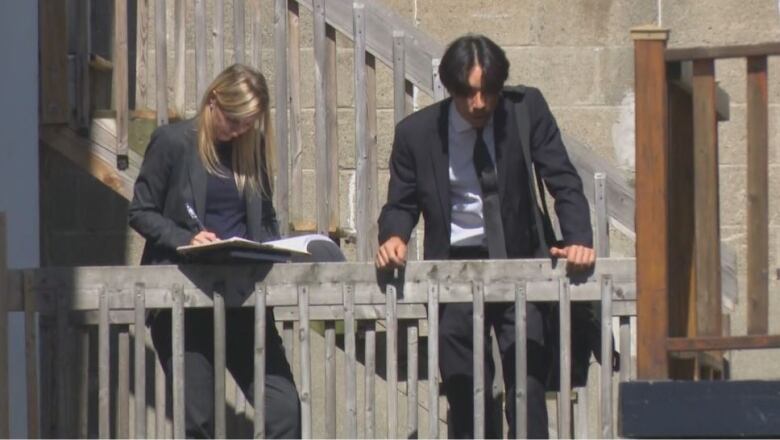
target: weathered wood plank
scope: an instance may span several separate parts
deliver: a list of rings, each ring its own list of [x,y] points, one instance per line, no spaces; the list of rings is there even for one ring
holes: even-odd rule
[[[336,29],[326,24],[326,42],[325,81],[327,140],[327,163],[329,179],[328,186],[329,197],[328,202],[329,210],[328,231],[336,231],[340,224],[339,174],[339,154],[338,119],[337,108],[338,104],[337,81],[337,56]]]
[[[111,437],[110,426],[110,350],[108,313],[109,311],[109,300],[106,289],[102,288],[99,295],[100,321],[98,331],[98,370],[99,382],[98,405],[99,418],[98,421],[98,434],[100,438],[107,438]]]
[[[696,285],[696,309],[697,335],[717,336],[721,334],[720,250],[719,195],[717,124],[715,112],[715,84],[713,60],[696,60],[694,64],[693,80],[694,182],[695,243]]]
[[[130,371],[129,367],[130,363],[130,352],[129,335],[127,327],[124,326],[119,329],[118,335],[117,360],[118,358],[117,379],[116,408],[116,437],[124,439],[130,438],[129,425],[130,427],[129,414],[129,406]]]
[[[601,280],[602,286],[601,317],[601,393],[600,397],[601,419],[601,425],[600,436],[606,439],[613,438],[614,433],[612,425],[613,416],[612,409],[612,321],[612,279],[607,275],[603,275]]]
[[[308,313],[309,307],[309,287],[304,285],[298,285],[298,298],[300,319],[299,324],[299,338],[301,358],[300,357],[301,373],[300,398],[301,406],[302,438],[306,439],[312,437],[312,412],[311,365],[310,342],[310,326]]]
[[[596,225],[596,238],[597,246],[596,251],[598,257],[608,257],[610,252],[609,229],[609,224],[608,203],[606,191],[606,179],[607,177],[605,173],[599,172],[594,175],[595,188],[594,192]]]
[[[704,336],[684,338],[669,338],[666,344],[666,348],[670,351],[707,351],[744,349],[753,349],[780,348],[780,335],[750,335],[746,336]]]
[[[177,438],[185,438],[185,397],[184,378],[185,372],[184,353],[185,349],[184,318],[184,292],[181,285],[174,285],[172,293],[174,301],[174,306],[172,312],[172,365],[173,415],[173,435]]]
[[[315,60],[314,67],[315,104],[315,152],[316,198],[317,202],[316,213],[317,232],[321,234],[327,234],[329,227],[330,205],[329,190],[330,186],[329,181],[332,176],[328,173],[328,147],[327,98],[327,89],[329,85],[326,81],[327,58],[326,37],[325,0],[313,0],[314,28],[313,32],[314,56]]]
[[[245,63],[245,18],[246,12],[244,0],[233,0],[233,18],[234,40],[234,57],[235,63]]]
[[[354,308],[354,287],[346,283],[342,285],[343,293],[343,303],[345,312],[344,323],[345,347],[346,367],[345,371],[346,375],[345,381],[346,385],[346,417],[345,436],[348,438],[357,438],[357,405],[356,401],[357,393],[357,385],[356,381],[357,377],[355,329]]]
[[[632,343],[631,336],[631,332],[630,317],[626,316],[619,317],[620,327],[620,382],[627,382],[634,378],[631,370],[632,366],[631,357],[632,357],[631,348]]]
[[[281,235],[285,235],[290,231],[289,202],[289,142],[288,119],[288,72],[287,45],[288,41],[287,32],[287,0],[275,0],[274,19],[275,57],[275,114],[277,150],[277,158],[275,194],[275,205]]]
[[[569,287],[570,288],[568,279],[562,277],[559,281],[559,329],[560,341],[559,345],[560,355],[559,389],[558,408],[558,432],[559,438],[571,438],[571,359],[571,307]]]
[[[325,418],[325,431],[328,438],[335,439],[337,435],[337,421],[336,417],[337,411],[337,381],[336,358],[337,354],[336,343],[336,329],[334,321],[329,320],[325,322],[325,406],[324,410]]]
[[[411,86],[410,82],[406,80],[405,52],[406,44],[406,34],[402,31],[393,31],[393,60],[392,64],[393,74],[393,87],[394,99],[393,103],[394,113],[394,121],[397,125],[409,112],[411,107],[408,90],[407,86]],[[416,259],[417,253],[417,249],[416,230],[414,230],[407,244],[407,259]]]
[[[376,382],[375,378],[376,374],[376,321],[368,321],[363,324],[365,339],[365,346],[364,393],[364,425],[365,431],[364,438],[376,438],[376,419],[375,415],[376,411],[375,404],[376,406]]]
[[[83,328],[78,332],[79,344],[78,379],[77,400],[77,421],[76,436],[80,438],[87,438],[89,431],[89,386],[91,375],[90,368],[90,335],[88,330]],[[30,426],[28,423],[28,434],[29,438],[39,438],[39,436],[31,434]],[[28,391],[28,401],[34,395]],[[35,412],[37,410],[37,395],[35,395],[36,404]],[[38,434],[36,422],[36,428],[33,433]],[[28,420],[30,408],[28,402]],[[36,380],[36,392],[37,390],[37,378]]]
[[[155,78],[156,80],[156,118],[158,126],[164,125],[168,123],[168,92],[167,69],[167,40],[166,17],[166,0],[155,0],[155,48],[156,70]]]
[[[224,47],[225,42],[224,27],[225,20],[224,13],[224,0],[214,0],[212,12],[212,33],[211,31],[213,48],[212,72],[212,78],[214,78],[224,70],[226,57]]]
[[[77,35],[77,45],[75,57],[76,67],[76,128],[81,131],[88,129],[91,117],[90,76],[89,62],[90,56],[91,34],[90,15],[91,17],[91,4],[90,0],[77,1],[75,6],[76,10],[76,14],[75,31]],[[139,2],[137,7],[141,8],[143,3]],[[140,53],[144,51],[137,51]]]
[[[40,39],[39,43],[40,57],[40,124],[63,124],[68,122],[69,116],[68,89],[62,85],[68,84],[68,63],[67,54],[68,50],[66,2],[56,1],[39,1],[39,19]]]
[[[439,437],[439,422],[438,418],[439,412],[439,358],[438,354],[439,324],[439,283],[431,281],[428,286],[428,370],[428,401],[429,415],[428,438],[435,439]]]
[[[255,284],[255,331],[254,336],[255,340],[254,363],[254,432],[254,438],[265,438],[265,388],[266,338],[266,289],[264,285],[259,282]]]
[[[160,357],[156,356],[154,364],[155,380],[154,388],[155,396],[155,438],[160,439],[166,438],[172,435],[168,434],[166,429],[168,424],[168,420],[166,416],[166,378],[162,363],[164,361],[158,358]]]
[[[127,0],[115,0],[114,7],[114,30],[112,84],[114,108],[116,112],[116,164],[119,171],[128,168],[128,154],[129,144],[128,139],[129,119],[128,80],[129,82],[128,61]]]
[[[670,49],[666,51],[665,57],[666,61],[683,61],[707,59],[720,59],[731,58],[754,57],[763,57],[771,55],[780,55],[780,43],[774,42],[767,43],[744,45],[737,45],[714,47],[702,47],[680,48]]]
[[[300,47],[300,16],[299,5],[296,0],[287,0],[287,18],[288,22],[287,43],[288,57],[287,61],[289,97],[289,135],[290,163],[291,170],[290,177],[290,216],[292,225],[303,225],[304,219],[303,168],[303,149],[301,137],[301,90]]]
[[[397,438],[398,416],[398,402],[397,400],[398,392],[398,322],[396,309],[397,303],[397,287],[391,283],[386,290],[386,317],[385,321],[386,333],[386,352],[387,414],[386,412],[387,434],[387,438]]]
[[[485,317],[484,286],[482,282],[476,281],[473,285],[473,384],[474,434],[475,438],[485,438],[485,373],[484,369],[485,361]]]
[[[662,379],[668,376],[668,358],[664,344],[668,329],[668,205],[668,167],[667,138],[668,134],[666,80],[664,53],[669,31],[655,28],[631,30],[634,43],[636,106],[636,198],[639,202],[636,206],[637,258],[638,324],[638,338],[644,342],[638,349],[637,364],[639,378],[646,379]]]
[[[180,118],[184,118],[185,114],[186,98],[185,94],[186,80],[186,5],[185,0],[175,0],[174,11],[174,33],[175,55],[173,90],[173,105],[176,115]]]
[[[213,310],[213,353],[214,361],[213,365],[214,381],[214,431],[216,438],[226,438],[227,431],[226,422],[226,329],[225,303],[223,294],[225,283],[215,285],[212,294],[214,303]]]
[[[250,43],[251,65],[262,72],[262,33],[263,27],[261,18],[262,16],[262,6],[260,0],[250,0],[250,6],[251,20],[250,24],[252,28],[251,33],[252,37]]]
[[[366,66],[367,60],[365,34],[366,27],[365,20],[365,9],[363,4],[356,2],[353,6],[353,30],[354,50],[353,63],[355,134],[356,162],[356,213],[355,223],[357,231],[357,261],[369,261],[373,256],[370,251],[369,241],[375,238],[369,234],[370,224],[375,220],[370,217],[370,195],[369,128],[367,77],[368,70]]]
[[[36,294],[32,287],[32,272],[24,271],[22,276],[24,304],[25,334],[25,352],[27,403],[27,435],[31,438],[40,438],[40,415],[38,389],[39,391],[37,344],[38,327],[36,323],[35,314],[37,310],[36,303]],[[5,260],[5,243],[0,251],[1,258]],[[6,262],[0,262],[0,272],[6,267]],[[0,214],[0,222],[5,223],[5,214]],[[7,285],[4,281],[0,285],[0,289]]]
[[[205,0],[195,0],[194,6],[195,24],[195,51],[196,73],[196,102],[200,101],[208,84],[207,71],[206,24],[206,13]]]
[[[72,355],[73,351],[72,340],[68,323],[68,297],[64,295],[57,296],[57,304],[56,327],[57,331],[56,356],[57,363],[56,374],[56,400],[57,404],[56,419],[56,424],[57,432],[66,437],[76,435],[70,430],[73,426],[70,410],[72,407],[68,399],[72,396],[71,387],[71,378],[70,374],[74,372]]]
[[[767,57],[752,57],[747,59],[747,141],[748,145],[747,194],[747,293],[748,297],[747,310],[748,334],[767,334],[769,327],[768,281],[769,277],[769,218],[768,214],[769,174],[768,165],[769,161],[768,128]]]
[[[414,320],[407,323],[406,327],[407,333],[407,429],[405,435],[406,438],[419,438],[418,395],[418,380],[419,358],[418,354],[419,338],[418,321]]]
[[[151,84],[149,72],[150,63],[149,58],[151,51],[151,40],[154,36],[150,31],[150,24],[152,17],[152,11],[154,11],[154,6],[150,7],[151,0],[136,1],[136,56],[135,75],[136,89],[135,96],[136,108],[147,108],[151,105],[148,100],[149,88]],[[114,68],[110,64],[108,71]]]
[[[146,438],[146,336],[146,326],[145,287],[143,283],[137,283],[135,286],[135,302],[134,343],[134,383],[135,405],[135,436],[138,438]]]
[[[526,287],[523,283],[518,283],[515,288],[515,395],[506,397],[515,399],[515,418],[516,422],[515,433],[515,438],[527,438],[527,414],[527,316]]]

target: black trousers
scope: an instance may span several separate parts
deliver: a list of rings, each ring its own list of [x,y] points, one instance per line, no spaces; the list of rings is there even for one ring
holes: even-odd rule
[[[473,306],[469,303],[443,304],[440,309],[439,347],[440,353],[440,369],[450,409],[449,438],[474,438],[473,415]],[[505,414],[509,430],[509,438],[515,438],[515,373],[514,304],[487,303],[485,309],[485,379],[486,389],[490,389],[495,373],[492,354],[492,346],[489,342],[490,329],[494,328],[501,357],[506,399]],[[527,402],[528,438],[548,438],[548,420],[545,399],[545,382],[551,363],[550,356],[539,341],[530,339],[526,342],[528,347],[527,366]],[[500,424],[492,423],[490,415],[498,411],[490,393],[486,391],[486,438],[501,438]],[[480,249],[463,249],[453,248],[450,259],[487,259],[487,251]],[[541,329],[529,329],[528,335],[541,333]],[[529,325],[539,325],[539,320],[529,321]],[[528,303],[529,314],[535,305]]]
[[[213,310],[209,309],[190,309],[185,311],[185,346],[184,350],[185,378],[185,430],[188,438],[214,438]],[[265,414],[265,433],[268,438],[301,438],[300,404],[289,365],[285,357],[282,341],[274,324],[273,313],[269,310],[267,316],[266,339]],[[249,401],[253,403],[254,351],[254,308],[243,308],[226,310],[226,367],[231,373]],[[164,367],[169,396],[172,386],[171,312],[166,310],[158,313],[150,322],[153,341]]]

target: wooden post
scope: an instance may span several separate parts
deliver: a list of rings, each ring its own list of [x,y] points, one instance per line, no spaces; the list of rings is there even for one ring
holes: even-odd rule
[[[397,290],[396,286],[391,284],[387,286],[386,295],[386,318],[385,322],[386,332],[386,362],[387,384],[387,416],[386,420],[387,424],[387,438],[397,438],[398,416],[398,404],[397,400],[398,392],[398,337],[397,302]]]
[[[406,73],[405,52],[406,42],[405,33],[402,31],[393,31],[393,66],[394,100],[394,121],[396,125],[407,115],[410,110],[410,103],[408,90],[411,83],[405,79]],[[407,258],[410,260],[416,259],[417,253],[416,227],[410,237],[407,247]]]
[[[274,20],[275,34],[275,105],[277,153],[277,173],[275,189],[275,205],[281,234],[286,235],[289,231],[290,224],[289,217],[289,143],[288,120],[288,102],[287,35],[287,0],[275,0]]]
[[[163,360],[157,358],[154,363],[155,381],[154,387],[155,397],[155,437],[160,439],[172,436],[167,429],[169,422],[169,420],[166,415],[166,379],[162,364]]]
[[[337,354],[336,343],[336,329],[334,321],[329,320],[325,322],[325,406],[324,410],[325,416],[325,431],[328,438],[335,439],[337,435],[337,420],[336,416],[337,412],[337,379],[336,358]]]
[[[65,295],[58,295],[56,298],[56,365],[56,425],[58,434],[64,437],[69,437],[74,435],[70,429],[73,425],[70,410],[71,406],[69,400],[71,396],[71,383],[69,374],[73,372],[73,359],[72,354],[73,350],[72,339],[69,331],[68,318],[69,298]]]
[[[91,0],[79,0],[76,5],[76,32],[78,36],[76,59],[76,91],[77,89],[76,106],[77,111],[76,118],[76,127],[81,131],[88,130],[91,122],[90,93],[90,86],[89,63],[91,44],[91,25],[90,21],[91,11]]]
[[[571,363],[572,359],[571,354],[571,306],[569,280],[562,276],[559,280],[559,329],[560,341],[559,345],[560,355],[558,416],[558,432],[559,438],[571,438],[571,374],[572,368]]]
[[[309,306],[309,291],[307,286],[303,285],[298,285],[298,292],[299,320],[300,321],[299,330],[301,377],[300,391],[302,434],[302,438],[307,439],[312,437],[311,367],[310,343]]]
[[[9,294],[7,248],[8,244],[7,237],[7,224],[5,212],[0,212],[0,437],[5,438],[9,438],[9,404],[10,400],[8,376],[8,302]]]
[[[316,214],[317,232],[321,234],[327,234],[330,207],[328,203],[330,199],[328,194],[330,175],[328,171],[328,146],[327,142],[328,132],[326,101],[327,84],[325,78],[327,58],[326,47],[326,16],[324,0],[314,0],[313,5],[314,23],[313,40],[314,38],[315,74],[314,84],[315,88],[315,140],[314,145],[316,153],[316,206]]]
[[[129,387],[130,377],[129,370],[130,358],[129,335],[127,326],[122,325],[118,330],[117,365],[118,365],[117,374],[116,413],[116,436],[123,439],[130,438],[129,425]]]
[[[473,302],[473,396],[474,421],[473,424],[475,438],[485,438],[485,375],[484,369],[485,347],[484,328],[485,318],[484,287],[482,282],[474,282],[472,286]]]
[[[328,231],[336,231],[340,224],[339,176],[339,152],[337,107],[338,103],[337,82],[337,59],[336,28],[326,24],[326,51],[325,76],[326,92],[327,148],[327,164],[329,177],[328,194],[329,216],[328,225]]]
[[[206,21],[205,0],[195,0],[194,10],[195,18],[195,51],[196,73],[196,102],[199,103],[207,86],[207,76],[206,72],[207,64],[206,33]]]
[[[357,407],[356,400],[357,390],[356,377],[357,373],[356,356],[355,326],[354,307],[354,286],[344,283],[343,288],[344,320],[345,350],[346,366],[345,372],[346,376],[345,380],[346,386],[346,422],[345,437],[350,438],[357,438]]]
[[[419,365],[418,350],[418,336],[419,332],[417,320],[407,323],[407,430],[405,434],[405,438],[419,438],[418,408],[418,369]]]
[[[290,133],[289,140],[291,174],[290,183],[290,217],[295,230],[302,229],[304,217],[303,186],[303,147],[301,141],[301,103],[300,38],[300,17],[299,5],[296,0],[287,0],[288,38],[288,56],[289,120]]]
[[[225,69],[224,33],[224,0],[214,0],[213,7],[213,22],[212,26],[213,52],[213,69],[212,78],[214,78]]]
[[[213,344],[214,402],[214,433],[216,438],[225,438],[227,433],[226,428],[226,373],[226,324],[224,292],[227,285],[223,282],[215,285],[213,291]]]
[[[175,285],[173,288],[173,303],[171,330],[172,337],[173,391],[173,436],[176,438],[185,438],[185,390],[184,386],[185,366],[184,358],[185,346],[185,337],[184,294],[182,285]]]
[[[175,52],[176,62],[174,67],[173,98],[173,105],[176,115],[183,120],[185,116],[186,99],[185,95],[186,79],[186,22],[186,5],[185,0],[175,0],[174,18],[175,48]]]
[[[375,382],[376,370],[376,321],[370,320],[363,325],[365,332],[365,346],[364,395],[364,423],[365,431],[364,438],[376,438],[375,429],[376,425],[375,410],[376,401],[375,396],[376,380]]]
[[[67,37],[67,15],[66,10],[67,2],[59,1],[38,0],[40,39],[39,43],[40,51],[40,124],[63,124],[68,122],[69,105],[66,84],[68,84]]]
[[[167,75],[167,57],[166,4],[166,0],[155,0],[155,14],[156,76],[156,117],[158,126],[165,125],[168,123],[168,98]]]
[[[601,280],[601,394],[600,398],[601,416],[601,426],[600,437],[607,439],[613,438],[612,419],[613,421],[612,402],[612,309],[613,281],[611,275],[602,275]]]
[[[99,317],[98,340],[98,369],[99,383],[98,406],[99,410],[98,429],[100,438],[109,438],[111,434],[110,429],[110,354],[109,327],[109,301],[106,288],[102,286],[99,296]]]
[[[146,331],[145,285],[142,283],[137,283],[134,288],[135,289],[134,354],[134,375],[135,397],[135,436],[138,438],[146,438]]]
[[[718,151],[716,101],[714,69],[714,60],[710,59],[694,60],[693,69],[694,176],[695,247],[696,281],[697,336],[721,336],[721,273],[719,216]]]
[[[747,310],[748,334],[767,334],[769,326],[768,319],[769,308],[768,299],[769,227],[768,222],[768,111],[767,86],[767,56],[747,58],[747,100],[748,182],[747,195],[748,201],[747,278]]]
[[[635,46],[636,140],[636,228],[638,340],[643,341],[637,352],[638,376],[643,379],[665,379],[668,375],[668,358],[665,346],[668,330],[668,171],[666,70],[664,55],[668,31],[653,26],[636,28],[631,31]]]
[[[506,397],[515,399],[515,438],[527,438],[527,433],[527,329],[527,315],[526,286],[523,284],[517,284],[515,288],[515,395]]]
[[[438,414],[439,416],[439,388],[438,381],[439,375],[438,354],[439,340],[438,321],[439,299],[439,285],[435,281],[431,281],[428,290],[428,381],[429,391],[428,395],[429,421],[428,438],[435,439],[439,437]]]
[[[357,192],[356,201],[357,257],[357,261],[368,261],[372,258],[369,241],[376,239],[370,233],[370,223],[374,221],[370,216],[370,165],[369,126],[367,80],[367,68],[365,21],[365,14],[364,5],[359,3],[353,3],[354,72],[354,102],[355,124],[356,170]]]
[[[261,283],[256,283],[255,288],[255,340],[254,363],[254,429],[254,438],[265,438],[265,433],[264,429],[265,423],[265,371],[266,353],[265,349],[266,345],[266,287]]]
[[[244,0],[233,0],[234,44],[234,57],[235,63],[245,63],[245,5]]]
[[[252,36],[250,44],[250,50],[252,66],[261,71],[262,65],[262,23],[261,19],[262,15],[262,6],[260,0],[251,0],[250,5],[251,3],[250,9],[252,17],[251,23],[252,29]]]
[[[114,105],[116,113],[116,165],[119,170],[125,170],[129,166],[128,151],[129,106],[128,95],[128,63],[127,0],[115,0],[115,7],[113,59],[112,82]]]
[[[27,434],[29,438],[40,438],[40,420],[38,386],[38,352],[37,341],[38,327],[35,320],[36,307],[36,293],[32,287],[32,272],[24,271],[23,277],[24,312],[25,324],[25,350],[27,393]],[[4,252],[6,252],[4,233],[0,232],[1,241],[0,250],[5,260]],[[3,225],[0,230],[5,230],[4,214],[0,218]],[[3,261],[0,265],[0,272],[7,265]],[[0,433],[0,435],[7,435],[7,433]],[[7,285],[3,282],[0,286]]]

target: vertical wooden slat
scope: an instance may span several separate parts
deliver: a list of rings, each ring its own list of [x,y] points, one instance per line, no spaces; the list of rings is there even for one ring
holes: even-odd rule
[[[336,415],[337,401],[336,394],[337,396],[336,353],[336,329],[334,321],[325,321],[325,406],[324,410],[325,416],[325,430],[327,438],[335,439],[337,434],[337,424]]]
[[[590,438],[589,432],[590,430],[588,416],[589,402],[588,387],[574,387],[572,394],[573,394],[572,403],[573,420],[572,424],[573,428],[573,438],[581,439],[586,438]]]
[[[71,431],[72,426],[70,408],[72,407],[69,400],[71,396],[70,378],[73,371],[72,346],[71,342],[72,340],[68,323],[68,317],[69,299],[65,294],[56,296],[57,313],[56,316],[57,339],[56,350],[56,395],[57,409],[56,414],[57,420],[56,424],[57,434],[65,437],[69,437],[75,435]]]
[[[394,121],[397,125],[408,113],[409,108],[408,105],[407,82],[405,76],[406,67],[405,66],[405,33],[402,31],[393,31],[393,65],[394,105]],[[407,244],[407,259],[416,259],[417,249],[416,231],[413,231]]]
[[[326,24],[326,58],[324,74],[325,78],[326,123],[327,127],[327,166],[329,178],[328,192],[329,220],[328,230],[334,232],[338,229],[340,222],[339,177],[338,119],[337,108],[338,104],[337,83],[337,56],[336,31],[334,27]]]
[[[325,0],[313,0],[314,27],[313,36],[315,67],[314,73],[315,97],[315,130],[316,172],[316,196],[317,204],[316,208],[317,232],[321,234],[327,234],[329,229],[330,199],[328,192],[330,187],[328,167],[328,145],[327,140],[328,132],[326,101],[328,84],[326,80],[327,58]]]
[[[571,438],[571,322],[571,308],[569,286],[568,278],[563,277],[559,279],[559,315],[560,353],[560,384],[558,408],[558,428],[559,438]]]
[[[364,414],[365,438],[376,438],[375,429],[375,399],[376,351],[376,325],[375,321],[368,321],[363,325],[365,337],[365,354],[364,389],[365,393],[364,404]]]
[[[114,34],[112,83],[114,102],[114,106],[116,113],[116,143],[117,169],[124,170],[129,166],[128,151],[129,106],[128,95],[128,44],[127,21],[127,0],[115,0],[114,7]]]
[[[606,194],[606,179],[607,177],[605,173],[598,172],[594,175],[595,207],[596,226],[597,248],[597,257],[608,257],[610,245],[609,240],[609,219]]]
[[[185,0],[175,0],[174,13],[174,33],[175,55],[173,90],[173,105],[176,115],[180,118],[184,118],[186,102],[185,99],[186,75],[186,20],[186,5]]]
[[[307,286],[298,286],[299,326],[299,336],[301,359],[301,388],[300,392],[301,410],[302,436],[304,439],[312,437],[312,415],[311,392],[311,367],[310,344],[309,309],[309,291]]]
[[[54,393],[54,361],[56,348],[55,345],[52,316],[39,314],[40,345],[38,352],[40,359],[40,435],[44,438],[57,436],[54,427],[54,419],[53,412],[55,408],[56,397]]]
[[[769,308],[768,297],[769,231],[768,204],[768,109],[767,86],[767,57],[748,57],[747,62],[747,141],[748,145],[747,194],[748,198],[747,277],[747,312],[748,334],[767,334],[769,326],[768,319]]]
[[[265,396],[266,330],[266,287],[258,281],[255,285],[255,340],[254,363],[254,438],[265,438],[265,404],[264,406]]]
[[[527,318],[526,287],[523,283],[515,285],[515,395],[507,398],[515,398],[515,417],[516,423],[515,438],[527,438],[527,432],[527,326],[526,322]]]
[[[368,129],[368,103],[366,57],[365,15],[364,5],[359,3],[353,4],[354,76],[354,98],[355,128],[357,199],[356,204],[357,252],[357,261],[369,261],[371,256],[369,240],[374,240],[374,236],[370,234],[370,223],[374,221],[370,216],[370,173]]]
[[[78,39],[76,53],[77,99],[76,106],[77,112],[76,117],[77,129],[82,130],[89,128],[91,115],[90,112],[90,86],[89,63],[91,44],[91,25],[90,21],[91,11],[91,0],[81,0],[76,3],[76,27],[75,31]]]
[[[346,423],[345,436],[348,438],[357,438],[357,415],[356,398],[357,392],[356,375],[357,377],[356,354],[355,327],[353,286],[346,283],[343,287],[344,325],[346,360],[346,376],[345,380],[346,386]]]
[[[130,376],[129,372],[130,358],[129,335],[127,327],[123,326],[119,331],[118,336],[118,350],[117,357],[118,361],[117,378],[116,409],[116,434],[117,438],[129,438],[129,388]]]
[[[142,283],[137,283],[134,288],[135,290],[135,299],[134,356],[134,375],[135,397],[135,436],[138,438],[146,438],[146,329],[145,322],[146,318],[145,295],[145,285]]]
[[[197,95],[195,101],[199,103],[207,86],[208,81],[207,76],[207,72],[206,23],[205,0],[195,0],[195,51],[196,73],[196,89]]]
[[[694,176],[695,246],[697,301],[697,336],[721,336],[721,295],[719,210],[718,155],[716,100],[714,69],[714,59],[694,60],[693,69],[694,164]]]
[[[155,0],[155,29],[156,89],[156,110],[157,126],[168,124],[168,102],[167,69],[167,40],[166,17],[166,0]]]
[[[234,58],[236,63],[245,63],[245,15],[246,13],[244,0],[233,0],[233,15],[234,37]]]
[[[40,438],[40,420],[38,388],[38,355],[37,338],[38,328],[35,315],[37,307],[36,294],[32,287],[33,275],[30,271],[23,271],[24,312],[25,326],[25,351],[27,402],[27,435],[31,438]],[[0,246],[0,272],[6,267],[6,247],[4,242]],[[0,231],[5,231],[5,215],[0,213]],[[0,232],[0,237],[5,237],[4,232]],[[6,431],[1,435],[9,435]],[[0,286],[6,286],[5,281]],[[6,410],[3,414],[7,414]]]
[[[98,367],[99,385],[98,402],[99,412],[98,429],[100,438],[109,438],[111,434],[110,429],[110,371],[109,310],[109,306],[107,292],[104,286],[99,293],[99,313],[98,346]]]
[[[262,23],[261,19],[262,15],[262,6],[260,0],[251,0],[250,5],[250,9],[252,18],[251,22],[252,30],[252,36],[250,44],[251,61],[251,65],[262,72]]]
[[[418,354],[419,334],[418,323],[415,319],[407,324],[407,424],[407,430],[405,434],[405,438],[419,438],[418,403],[418,379],[419,359]]]
[[[226,392],[225,385],[226,351],[225,347],[226,341],[226,325],[224,291],[225,287],[225,283],[218,283],[213,290],[213,350],[214,362],[213,366],[214,370],[214,433],[216,438],[225,438],[227,433],[226,428]]]
[[[168,437],[166,431],[167,420],[166,413],[166,377],[160,359],[156,358],[154,363],[155,381],[154,387],[155,397],[155,438],[160,439]]]
[[[620,380],[622,382],[628,382],[633,378],[631,370],[632,363],[631,360],[631,332],[630,317],[626,316],[620,316]]]
[[[91,376],[89,367],[90,361],[90,333],[86,328],[82,328],[78,333],[79,340],[79,364],[77,373],[79,374],[78,385],[78,415],[76,436],[80,438],[87,438],[89,431],[89,384]],[[37,432],[33,436],[28,425],[28,434],[29,438],[38,438]],[[37,411],[37,401],[35,407]],[[28,392],[28,398],[31,394]],[[30,410],[28,403],[28,411]]]
[[[213,7],[212,40],[213,38],[213,70],[212,77],[215,77],[224,70],[225,66],[224,35],[224,0],[214,0]]]
[[[428,397],[429,418],[428,438],[439,438],[438,414],[439,416],[439,383],[438,385],[439,371],[438,341],[439,335],[439,319],[438,315],[439,307],[439,284],[431,280],[428,290],[428,379],[429,390]]]
[[[284,321],[283,324],[282,335],[283,343],[285,350],[285,354],[289,364],[292,366],[294,361],[294,323],[290,321]]]
[[[40,124],[56,124],[67,123],[69,107],[67,89],[63,85],[68,83],[67,37],[66,12],[67,2],[38,0],[40,38],[39,45],[40,57]]]
[[[608,275],[602,275],[601,280],[601,389],[601,426],[600,437],[608,439],[613,437],[613,433],[612,422],[613,418],[612,411],[612,304],[613,284],[612,277]]]
[[[397,399],[398,391],[398,323],[396,310],[397,300],[397,287],[391,284],[387,286],[386,295],[386,356],[387,388],[387,438],[397,438],[398,414],[398,403]]]
[[[288,120],[288,72],[287,67],[288,63],[287,56],[287,0],[275,0],[274,20],[275,36],[275,107],[277,150],[277,175],[275,195],[275,205],[281,234],[286,235],[289,231],[289,143]]]
[[[481,282],[474,282],[472,286],[473,302],[473,382],[474,434],[475,438],[485,438],[485,376],[484,372],[485,356],[484,324],[485,320],[484,289],[483,283]]]
[[[637,307],[639,340],[644,342],[639,348],[637,361],[639,376],[644,379],[662,379],[668,376],[668,360],[665,343],[668,332],[668,204],[668,151],[667,146],[668,126],[666,116],[667,107],[665,49],[668,31],[654,27],[633,29],[636,102],[636,222],[637,288],[638,293]]]
[[[9,438],[9,404],[10,400],[8,374],[9,367],[8,350],[8,299],[10,293],[8,287],[8,270],[7,247],[8,240],[6,216],[4,212],[0,212],[0,437],[5,438]]]
[[[298,2],[294,0],[288,0],[287,4],[288,34],[287,32],[288,54],[289,119],[290,135],[289,134],[291,167],[290,190],[290,216],[292,224],[298,229],[303,220],[303,152],[301,140],[301,110],[300,87],[301,82],[300,61],[300,15]]]
[[[185,338],[184,331],[184,298],[183,287],[180,285],[174,285],[173,290],[172,331],[171,332],[172,336],[173,392],[173,435],[177,438],[185,438],[185,400],[184,377],[185,373],[184,356]]]

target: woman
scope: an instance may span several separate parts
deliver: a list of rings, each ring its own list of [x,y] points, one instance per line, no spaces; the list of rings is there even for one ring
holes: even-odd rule
[[[271,132],[268,86],[262,73],[237,63],[219,74],[204,93],[197,116],[193,119],[159,127],[152,135],[134,190],[134,197],[129,209],[129,225],[146,239],[141,264],[175,264],[183,261],[176,251],[177,246],[203,243],[236,236],[261,241],[279,238],[278,227],[271,199],[271,167],[274,143]],[[210,309],[188,309],[185,315],[185,424],[188,437],[214,437],[213,315]],[[266,432],[267,437],[300,437],[300,404],[281,342],[270,309],[267,321],[265,396]],[[254,310],[243,308],[226,312],[226,364],[247,397],[253,399]],[[165,309],[150,319],[153,340],[166,372],[169,388],[172,375],[171,339],[171,313]]]

